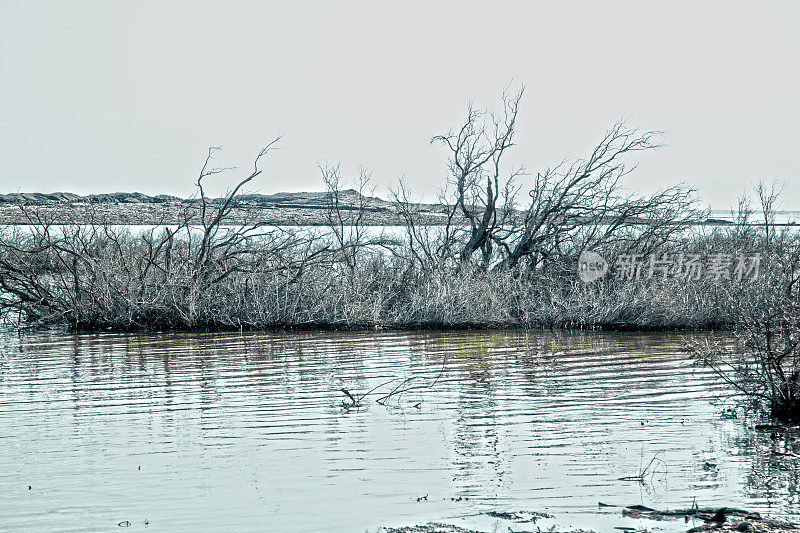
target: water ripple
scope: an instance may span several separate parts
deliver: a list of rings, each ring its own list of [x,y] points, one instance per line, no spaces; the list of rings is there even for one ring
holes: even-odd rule
[[[720,419],[718,401],[727,391],[714,375],[691,364],[680,349],[685,336],[673,334],[578,334],[510,331],[491,332],[72,335],[51,334],[5,335],[0,343],[0,531],[106,531],[120,522],[161,531],[209,530],[364,531],[387,525],[475,515],[499,507],[563,513],[588,523],[597,518],[597,500],[666,507],[689,506],[694,498],[703,505],[734,505],[786,516],[800,513],[796,464],[776,460],[774,440],[747,427],[745,421]],[[644,484],[618,480],[637,473],[654,455],[660,459]],[[360,395],[383,383],[356,408],[346,408],[341,387]],[[398,386],[411,389],[380,404],[374,401]],[[784,450],[798,453],[797,443],[784,442]]]

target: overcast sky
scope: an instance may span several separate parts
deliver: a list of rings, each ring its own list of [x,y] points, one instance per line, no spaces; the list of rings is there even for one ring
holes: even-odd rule
[[[69,191],[80,193],[128,191],[189,195],[209,145],[225,146],[220,165],[247,165],[262,143],[282,134],[282,149],[271,157],[254,189],[264,193],[321,189],[319,163],[341,163],[348,175],[365,165],[382,185],[404,176],[418,194],[430,200],[444,179],[444,152],[428,140],[462,120],[469,100],[482,107],[496,107],[503,87],[509,82],[526,85],[515,158],[533,171],[566,158],[586,155],[608,126],[621,117],[642,128],[667,131],[669,147],[643,157],[628,185],[644,191],[681,181],[696,186],[704,203],[725,209],[757,178],[786,182],[785,208],[800,209],[800,158],[797,154],[800,92],[799,2],[538,2],[270,2],[0,0],[0,192]],[[215,177],[220,192],[236,178]]]

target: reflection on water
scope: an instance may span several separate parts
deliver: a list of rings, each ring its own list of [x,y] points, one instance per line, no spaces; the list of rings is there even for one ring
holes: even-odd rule
[[[783,516],[800,514],[796,455],[800,447],[786,432],[754,431],[751,422],[720,417],[725,389],[709,372],[692,366],[679,349],[684,338],[675,334],[575,334],[544,332],[323,333],[95,335],[44,334],[0,337],[0,531],[105,531],[127,521],[132,528],[160,531],[218,530],[373,531],[381,526],[443,520],[478,528],[484,510],[547,511],[569,526],[630,525],[614,508],[598,508],[598,502],[669,507],[732,505]],[[416,384],[436,384],[395,395],[383,407],[368,398],[360,409],[344,409],[342,387],[361,393],[395,378],[378,391],[387,392],[406,377]],[[635,474],[656,455],[661,459],[644,484],[617,479]]]

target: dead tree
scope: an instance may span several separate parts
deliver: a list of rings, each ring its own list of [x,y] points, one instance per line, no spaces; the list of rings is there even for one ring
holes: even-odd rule
[[[454,199],[449,203],[459,210],[469,225],[469,232],[459,254],[461,261],[468,261],[476,251],[481,250],[484,264],[488,265],[491,259],[496,229],[502,226],[513,205],[516,189],[516,179],[524,170],[519,169],[504,173],[502,164],[504,156],[512,146],[520,102],[524,91],[524,87],[515,94],[503,93],[503,110],[501,114],[495,114],[469,106],[466,120],[458,129],[432,138],[431,142],[443,144],[448,152],[448,167],[450,174],[450,184],[454,191]]]
[[[649,196],[638,196],[626,193],[620,181],[636,167],[626,165],[625,158],[634,153],[654,149],[660,145],[656,142],[660,134],[656,132],[640,132],[617,122],[606,134],[587,159],[562,164],[538,174],[529,192],[530,204],[521,214],[521,220],[494,232],[493,238],[502,251],[501,267],[516,267],[524,258],[532,269],[546,261],[581,251],[587,247],[605,245],[622,245],[626,249],[638,248],[639,253],[650,253],[698,216],[689,208],[693,201],[693,190],[680,186],[667,188]]]
[[[327,190],[326,221],[333,240],[331,247],[336,253],[335,260],[344,264],[349,274],[354,274],[358,266],[376,250],[383,249],[394,252],[398,244],[396,240],[381,233],[370,232],[368,226],[377,222],[369,218],[377,211],[370,204],[375,187],[371,183],[373,174],[363,167],[359,169],[359,174],[352,188],[344,189],[346,181],[339,165],[319,167]]]
[[[395,210],[404,223],[405,237],[404,245],[395,248],[405,254],[409,264],[423,272],[430,273],[440,268],[453,258],[461,228],[457,222],[459,207],[455,204],[449,204],[446,193],[440,191],[438,204],[432,213],[429,208],[423,211],[420,204],[411,199],[411,191],[402,178],[391,192]],[[433,218],[437,224],[430,225]]]
[[[216,168],[210,166],[214,155],[221,148],[217,147],[209,148],[208,154],[196,182],[199,193],[199,221],[202,227],[198,244],[192,243],[196,240],[189,224],[190,214],[181,226],[186,232],[192,268],[186,322],[191,325],[195,324],[199,310],[196,306],[199,295],[203,294],[209,287],[223,280],[234,273],[243,272],[242,265],[253,250],[245,244],[254,239],[263,224],[258,223],[228,226],[225,225],[237,205],[236,201],[242,188],[261,174],[259,166],[261,159],[276,149],[281,139],[279,136],[264,146],[254,159],[252,171],[216,202],[212,202],[207,196],[204,189],[204,181],[213,175],[228,172],[232,168]]]
[[[342,261],[344,262],[351,274],[356,268],[360,251],[366,246],[365,239],[365,217],[367,213],[366,194],[368,190],[371,178],[371,174],[364,168],[359,168],[359,176],[355,185],[356,189],[343,189],[344,179],[339,165],[319,166],[327,190],[328,198],[328,205],[326,211],[326,219]]]

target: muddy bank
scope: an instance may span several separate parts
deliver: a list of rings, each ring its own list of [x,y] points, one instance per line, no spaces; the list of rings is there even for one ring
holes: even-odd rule
[[[619,525],[611,525],[607,519],[599,526],[588,529],[560,526],[558,518],[546,513],[531,511],[491,511],[484,513],[482,517],[495,520],[488,528],[476,529],[461,526],[445,521],[398,527],[386,527],[379,529],[379,533],[485,533],[490,531],[568,533],[592,533],[606,530],[610,527],[617,531],[637,532],[649,531],[653,528],[663,529],[661,522],[674,522],[676,526],[669,531],[685,531],[689,533],[696,533],[710,531],[731,531],[757,533],[793,532],[800,530],[797,524],[782,520],[762,516],[756,512],[732,508],[705,508],[693,507],[688,509],[668,510],[659,510],[640,505],[633,505],[622,508],[618,516],[620,520]],[[632,525],[631,518],[641,521],[640,525]],[[600,502],[599,508],[615,507]]]

